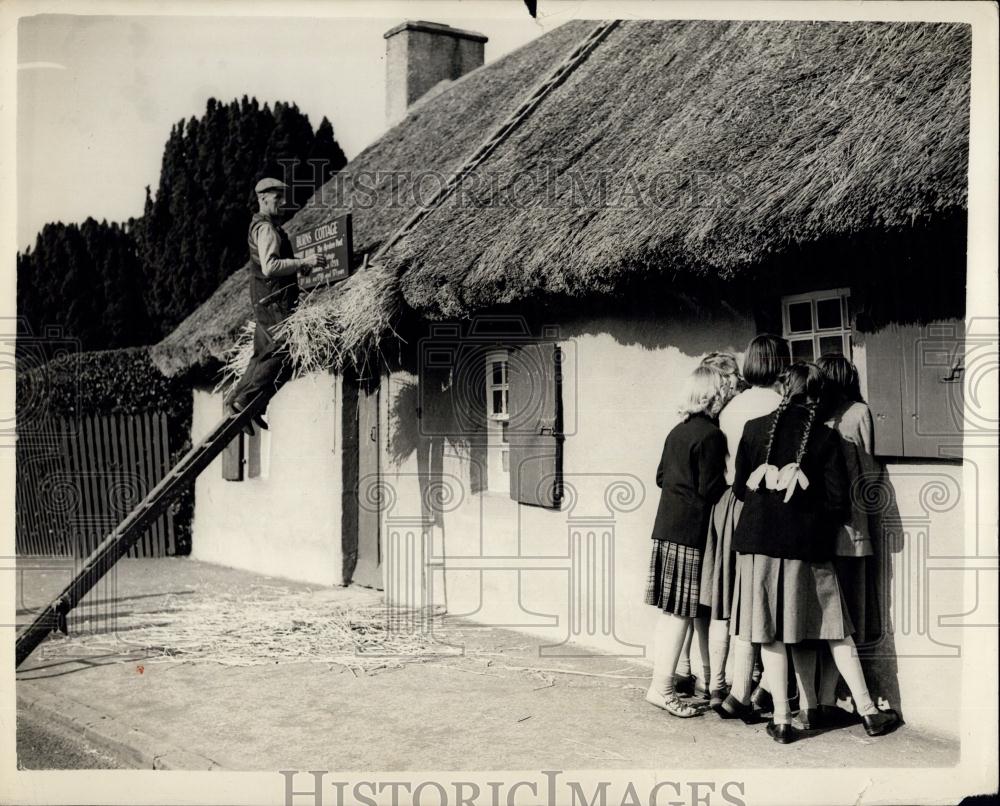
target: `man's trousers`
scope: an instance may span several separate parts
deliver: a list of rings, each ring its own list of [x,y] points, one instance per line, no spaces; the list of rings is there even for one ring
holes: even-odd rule
[[[243,409],[259,394],[265,394],[265,404],[260,409],[261,414],[266,408],[266,404],[282,385],[292,377],[292,363],[286,345],[275,340],[264,326],[258,322],[255,328],[254,339],[254,352],[243,375],[227,396],[227,402],[239,409]]]

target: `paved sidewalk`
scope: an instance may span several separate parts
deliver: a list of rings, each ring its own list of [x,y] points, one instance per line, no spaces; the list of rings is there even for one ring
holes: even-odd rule
[[[904,727],[891,735],[871,740],[859,726],[810,736],[790,746],[776,745],[760,727],[721,721],[712,713],[688,721],[672,718],[643,702],[648,667],[613,657],[540,658],[535,641],[521,633],[446,621],[438,642],[400,640],[409,656],[385,655],[370,614],[380,612],[379,596],[363,588],[319,588],[183,559],[123,560],[110,583],[94,590],[81,609],[77,638],[57,638],[41,646],[17,674],[18,709],[31,709],[32,720],[49,719],[74,727],[138,767],[246,770],[623,769],[775,767],[931,767],[957,764],[959,744]],[[21,622],[62,587],[71,571],[53,563],[25,562],[17,609]],[[338,651],[345,635],[370,654]]]

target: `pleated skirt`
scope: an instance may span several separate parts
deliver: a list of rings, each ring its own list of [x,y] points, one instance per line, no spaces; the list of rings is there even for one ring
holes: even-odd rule
[[[645,602],[661,609],[666,612],[685,617],[694,617],[698,612],[700,583],[702,566],[702,553],[699,549],[678,544],[668,541],[652,540],[653,544]]]
[[[861,557],[835,557],[833,563],[846,604],[848,613],[855,628],[854,638],[856,643],[861,645],[878,641],[882,635],[882,620],[877,587],[877,577],[878,561],[874,555]]]
[[[730,632],[744,640],[764,644],[776,641],[791,644],[806,640],[826,640],[841,639],[852,634],[854,629],[833,563],[774,558],[755,554],[737,554]]]
[[[733,494],[729,487],[712,510],[703,558],[700,586],[700,604],[710,609],[712,619],[726,620],[731,617],[735,577],[736,555],[732,548],[733,536],[743,505]]]

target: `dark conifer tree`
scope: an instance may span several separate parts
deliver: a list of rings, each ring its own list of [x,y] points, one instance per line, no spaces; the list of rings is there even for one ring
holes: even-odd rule
[[[247,228],[255,206],[253,187],[264,175],[280,178],[292,185],[294,203],[299,207],[347,161],[325,117],[316,132],[295,104],[277,102],[273,108],[245,96],[226,104],[210,98],[203,115],[174,123],[164,146],[159,181],[155,190],[146,187],[143,215],[124,226],[89,219],[81,225],[48,224],[42,229],[33,248],[17,256],[19,313],[32,325],[56,324],[91,349],[127,346],[159,340],[200,304],[247,259]]]

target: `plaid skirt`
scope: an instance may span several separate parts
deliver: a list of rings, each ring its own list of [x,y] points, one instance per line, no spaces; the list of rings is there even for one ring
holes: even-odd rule
[[[678,544],[668,541],[653,540],[653,548],[651,557],[645,603],[656,606],[665,612],[684,617],[694,617],[698,611],[702,560],[702,553],[699,549]]]
[[[710,609],[712,620],[728,620],[731,614],[735,575],[736,557],[732,547],[733,536],[743,505],[733,494],[729,487],[712,510],[704,552],[700,588],[700,604]]]

